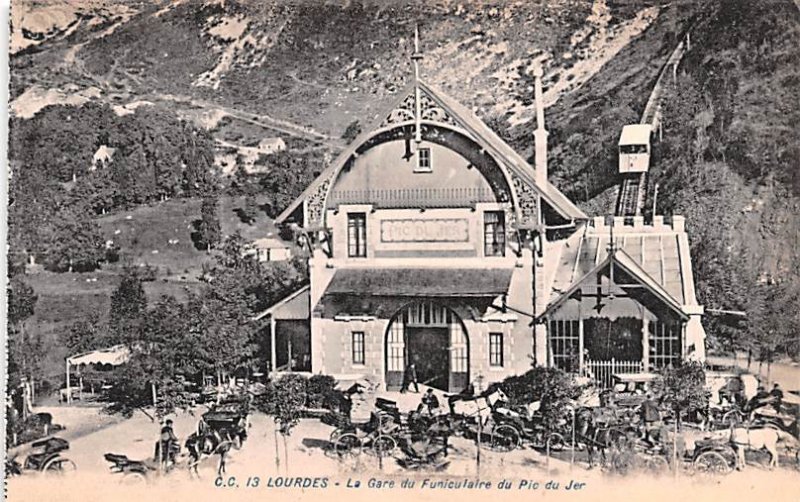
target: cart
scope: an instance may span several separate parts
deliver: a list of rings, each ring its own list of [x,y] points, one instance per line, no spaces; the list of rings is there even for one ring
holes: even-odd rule
[[[19,475],[26,471],[32,471],[50,475],[67,475],[73,473],[77,470],[76,464],[70,459],[63,456],[61,453],[69,449],[69,441],[58,437],[53,437],[32,443],[33,452],[28,455],[22,465],[17,462],[15,458],[8,458],[6,472],[10,475]]]

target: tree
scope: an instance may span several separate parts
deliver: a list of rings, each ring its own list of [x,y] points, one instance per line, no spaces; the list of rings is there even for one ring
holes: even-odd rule
[[[342,139],[344,139],[348,145],[361,133],[361,126],[359,120],[355,120],[349,124],[346,129],[342,135]]]
[[[287,439],[294,427],[298,424],[301,417],[301,411],[307,400],[307,380],[301,375],[290,374],[284,376],[272,383],[267,392],[254,402],[255,407],[265,413],[272,415],[277,426],[275,430],[276,436],[276,464],[279,465],[279,461],[277,441],[278,432],[283,439],[285,464],[288,472],[288,448]]]
[[[142,280],[137,271],[131,267],[125,267],[119,284],[111,296],[109,325],[113,341],[117,343],[127,343],[136,337],[147,307],[147,300]]]
[[[36,303],[38,299],[33,288],[29,285],[19,276],[12,276],[7,289],[8,297],[8,322],[12,325],[17,325],[33,315]]]
[[[46,228],[48,238],[46,260],[47,267],[56,271],[91,271],[99,268],[101,262],[105,257],[105,243],[96,223],[89,219],[85,212],[71,211],[59,218],[54,218]]]
[[[197,373],[199,365],[195,338],[189,328],[190,318],[187,314],[186,307],[173,297],[164,296],[144,316],[138,330],[129,334],[128,343],[131,353],[129,361],[118,369],[112,377],[114,383],[105,397],[109,404],[106,409],[110,412],[130,416],[134,410],[153,406],[157,416],[162,417],[180,408],[187,408],[194,402],[195,396],[190,390],[189,379]]]
[[[102,324],[97,312],[92,311],[87,318],[83,318],[72,324],[67,332],[62,337],[62,342],[69,350],[71,354],[81,353],[102,348],[109,344],[108,337],[107,326]]]
[[[24,322],[34,314],[37,297],[33,289],[18,276],[12,276],[7,287],[8,301],[8,380],[6,388],[7,402],[14,402],[12,395],[17,392],[24,378],[33,383],[44,355],[44,345],[40,334],[32,333],[25,329]],[[10,425],[17,425],[17,414],[21,412],[24,418],[27,403],[23,403],[23,410],[7,407],[7,415]]]
[[[221,226],[217,214],[217,198],[203,198],[201,209],[201,219],[198,225],[199,242],[201,247],[210,250],[220,242],[221,238]]]
[[[241,218],[244,223],[251,225],[257,220],[260,209],[253,195],[247,195],[244,200],[244,206],[241,211]]]
[[[669,366],[662,368],[659,372],[659,377],[654,381],[653,388],[656,394],[661,396],[662,403],[668,405],[675,414],[676,421],[680,421],[684,417],[699,412],[704,412],[708,406],[710,394],[706,387],[705,373],[702,363],[694,361],[684,361],[675,366]]]
[[[503,380],[499,385],[513,405],[527,405],[536,401],[541,401],[541,411],[544,425],[549,428],[554,428],[559,421],[563,420],[567,413],[570,401],[578,397],[579,389],[571,375],[558,368],[551,368],[536,366],[524,374],[512,376]]]

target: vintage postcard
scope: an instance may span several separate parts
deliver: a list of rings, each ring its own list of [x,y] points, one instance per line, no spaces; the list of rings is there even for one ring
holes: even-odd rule
[[[3,437],[5,495],[10,502],[49,500],[421,500],[464,499],[653,500],[747,498],[775,501],[800,500],[800,102],[800,0],[11,0],[8,44],[7,230]]]

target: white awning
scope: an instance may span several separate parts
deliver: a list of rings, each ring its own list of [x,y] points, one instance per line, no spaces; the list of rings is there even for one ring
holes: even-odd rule
[[[118,345],[112,347],[93,351],[72,356],[66,359],[68,364],[76,366],[92,364],[105,364],[115,366],[123,364],[129,360],[130,356],[130,351],[126,345]]]

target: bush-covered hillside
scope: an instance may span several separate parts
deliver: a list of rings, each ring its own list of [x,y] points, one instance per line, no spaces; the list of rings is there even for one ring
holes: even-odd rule
[[[664,142],[661,146],[661,160],[650,183],[659,183],[659,209],[667,213],[681,213],[687,217],[700,302],[710,307],[747,311],[748,321],[742,329],[732,330],[714,317],[708,319],[718,345],[748,348],[758,345],[767,349],[764,358],[787,353],[797,357],[800,322],[800,254],[797,238],[800,233],[800,128],[800,9],[791,1],[718,0],[694,31],[692,49],[686,55],[676,87],[665,102]]]

